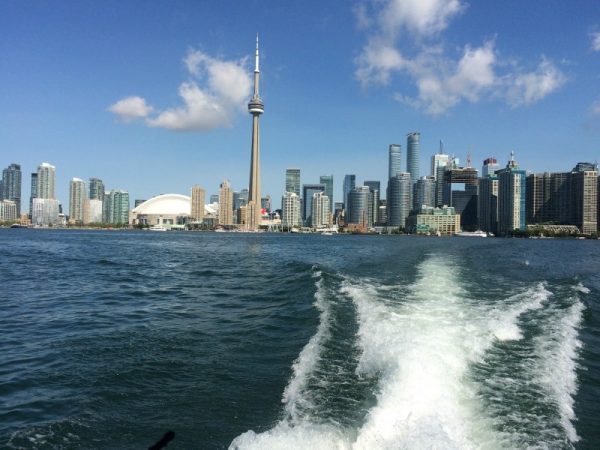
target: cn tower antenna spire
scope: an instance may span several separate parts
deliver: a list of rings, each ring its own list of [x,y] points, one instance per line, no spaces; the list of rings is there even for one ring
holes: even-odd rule
[[[256,43],[255,62],[255,72],[259,72],[259,36],[257,32],[256,39]]]

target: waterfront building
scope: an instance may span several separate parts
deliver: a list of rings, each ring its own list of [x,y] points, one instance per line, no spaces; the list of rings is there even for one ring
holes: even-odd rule
[[[233,218],[233,193],[230,185],[228,181],[224,180],[220,186],[219,198],[219,202],[218,225],[230,225],[234,223]]]
[[[84,224],[84,211],[85,207],[84,204],[87,197],[87,192],[85,182],[79,178],[73,178],[70,183],[69,200],[69,222],[75,224]]]
[[[19,217],[21,213],[21,195],[22,177],[21,166],[13,163],[2,171],[2,179],[0,191],[0,200],[10,200],[15,203],[17,210],[17,216]]]
[[[378,216],[378,221],[377,225],[383,226],[387,224],[387,201],[385,200],[380,200],[380,203],[378,207],[378,211],[377,218]]]
[[[435,177],[431,176],[424,176],[419,179],[415,185],[413,207],[414,209],[418,209],[424,206],[432,207],[435,206],[435,202],[436,184]]]
[[[325,187],[325,194],[329,198],[330,204],[329,203],[331,213],[333,210],[333,202],[334,182],[333,175],[321,175],[320,178],[319,183],[324,185]]]
[[[500,166],[495,157],[490,157],[488,158],[484,159],[482,168],[481,177],[485,177],[489,175],[493,175],[497,172],[496,171],[500,169]]]
[[[451,167],[444,171],[443,205],[454,207],[457,214],[461,214],[461,229],[469,231],[475,231],[478,227],[477,211],[478,205],[477,199],[478,183],[478,173],[477,169],[470,167]]]
[[[259,61],[259,43],[257,34],[256,43],[254,81],[254,93],[248,105],[249,112],[252,116],[252,139],[251,154],[250,175],[248,201],[247,221],[248,229],[253,230],[259,230],[261,219],[261,212],[260,203],[261,199],[260,188],[260,160],[259,117],[264,111],[264,104],[259,95],[259,82],[260,78]]]
[[[413,185],[415,185],[420,176],[420,161],[419,157],[420,137],[420,133],[416,132],[412,132],[407,135],[407,171],[411,176],[411,181]]]
[[[102,223],[103,205],[103,200],[97,199],[86,199],[84,210],[84,224],[97,223]]]
[[[344,208],[348,210],[348,196],[351,191],[356,188],[356,175],[352,174],[347,174],[349,175],[345,175],[344,179],[343,188],[343,196]]]
[[[379,222],[379,205],[380,199],[381,185],[380,181],[365,181],[362,185],[369,187],[370,193],[370,202],[369,207],[370,221],[373,225]]]
[[[301,226],[300,201],[300,197],[294,192],[286,192],[282,198],[282,226],[288,228],[297,227]]]
[[[390,179],[389,182],[387,204],[387,227],[400,228],[404,229],[406,225],[406,219],[409,214],[411,206],[411,194],[412,186],[410,173],[400,173]]]
[[[425,206],[414,211],[407,219],[407,229],[409,233],[450,235],[460,231],[460,215],[456,213],[454,207],[446,207],[440,208]]]
[[[306,226],[310,226],[312,222],[311,220],[312,208],[313,195],[318,192],[325,192],[325,186],[322,184],[303,184],[302,209],[302,218],[303,222]]]
[[[6,200],[0,200],[0,222],[16,222],[19,217],[17,214],[17,205],[15,201],[4,199]]]
[[[249,192],[248,189],[242,189],[240,192],[234,191],[232,195],[233,200],[233,207],[234,211],[236,211],[242,206],[243,206],[247,205],[248,201]]]
[[[238,225],[246,225],[248,224],[247,219],[248,221],[248,209],[247,205],[242,205],[235,211],[234,211],[236,216],[235,220]]]
[[[266,195],[268,196],[262,198],[261,201],[261,208],[265,210],[268,213],[272,212],[271,211],[271,206],[272,204],[270,195]]]
[[[299,168],[286,168],[286,177],[285,192],[292,192],[296,194],[300,199],[301,193],[301,188],[300,177],[301,173]]]
[[[172,226],[183,225],[187,223],[191,217],[192,202],[192,198],[181,194],[163,194],[151,198],[136,207],[131,211],[130,218],[131,225],[163,226],[170,229]],[[207,212],[204,209],[202,216]]]
[[[37,198],[37,184],[38,176],[37,172],[31,174],[30,196],[29,214],[31,219],[31,216],[33,208],[33,198]]]
[[[514,152],[511,152],[511,157],[506,168],[496,171],[498,179],[498,234],[505,235],[515,230],[525,230],[526,226],[526,216],[525,212],[526,198],[526,171],[519,169],[518,165],[514,159]]]
[[[312,204],[311,223],[312,228],[321,228],[329,226],[331,221],[330,219],[331,215],[330,200],[328,196],[323,192],[317,192],[313,194]]]
[[[43,163],[38,167],[37,180],[37,198],[46,199],[55,199],[55,167],[48,163]]]
[[[113,189],[109,193],[105,193],[103,204],[103,210],[104,222],[112,224],[127,224],[130,222],[129,217],[129,193],[123,190]]]
[[[102,200],[104,199],[105,189],[105,185],[101,179],[92,176],[89,180],[89,199],[93,199]]]
[[[59,224],[59,203],[57,199],[39,198],[33,198],[32,203],[32,224],[38,226],[55,226]]]
[[[401,144],[390,144],[389,147],[388,173],[388,180],[396,175],[402,171],[401,166]]]
[[[373,225],[372,220],[371,222],[372,213],[370,213],[370,205],[372,205],[371,194],[370,190],[368,186],[360,186],[352,190],[348,195],[348,206],[346,212],[346,225],[351,224],[358,224],[363,227],[372,227]]]
[[[588,235],[597,231],[598,172],[595,170],[588,170],[594,165],[585,166],[580,162],[572,172],[571,179],[571,185],[572,224],[577,226],[582,233]]]
[[[483,231],[495,234],[497,233],[498,209],[498,177],[495,175],[489,175],[479,179],[478,194],[478,217],[479,229]]]
[[[431,175],[436,179],[434,205],[440,207],[443,205],[444,171],[451,165],[450,157],[443,152],[443,143],[440,139],[440,149],[438,154],[432,156],[432,160]]]
[[[194,185],[191,190],[191,209],[190,216],[192,221],[197,222],[202,222],[205,212],[205,191],[200,185]]]

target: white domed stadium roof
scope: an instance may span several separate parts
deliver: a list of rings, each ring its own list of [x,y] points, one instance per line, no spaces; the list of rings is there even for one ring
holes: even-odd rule
[[[188,216],[191,214],[191,197],[179,194],[163,194],[145,201],[132,210],[133,214],[156,215],[165,215]]]

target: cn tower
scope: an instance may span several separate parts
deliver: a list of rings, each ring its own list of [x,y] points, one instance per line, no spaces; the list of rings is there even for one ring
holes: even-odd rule
[[[247,216],[248,228],[254,230],[258,230],[260,225],[261,217],[260,171],[259,157],[260,153],[259,118],[264,111],[264,105],[259,95],[259,80],[260,76],[259,65],[259,49],[258,36],[257,34],[256,43],[254,79],[254,93],[248,105],[249,112],[252,116],[252,134],[251,157],[249,187]]]

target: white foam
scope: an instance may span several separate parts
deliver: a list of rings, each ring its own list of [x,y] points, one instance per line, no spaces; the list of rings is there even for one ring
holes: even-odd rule
[[[316,279],[316,291],[314,296],[315,300],[314,305],[319,312],[319,322],[316,333],[312,336],[295,361],[292,368],[293,374],[289,383],[284,391],[282,401],[285,405],[285,409],[292,421],[297,421],[299,418],[299,409],[307,410],[311,408],[310,398],[305,395],[305,390],[309,377],[319,362],[323,340],[329,337],[330,306],[326,299],[324,283],[321,271],[315,271],[314,276]]]

